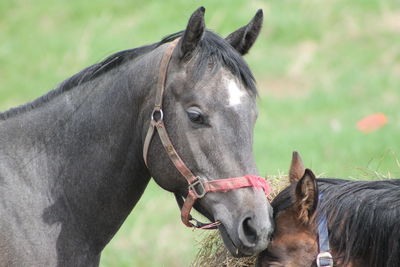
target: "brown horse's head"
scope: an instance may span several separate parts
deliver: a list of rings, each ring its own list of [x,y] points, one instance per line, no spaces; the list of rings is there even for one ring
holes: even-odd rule
[[[318,179],[318,183],[312,171],[304,168],[298,153],[294,152],[289,175],[290,185],[280,192],[271,203],[274,210],[275,229],[272,240],[265,251],[260,254],[257,261],[257,266],[266,267],[282,266],[289,267],[316,267],[318,259],[320,263],[331,264],[322,266],[370,267],[389,266],[400,266],[399,250],[400,230],[398,219],[400,215],[400,206],[399,179],[379,181],[352,181],[340,179],[324,178]]]
[[[289,174],[289,178],[291,185],[278,195],[271,204],[274,210],[275,228],[273,239],[270,243],[267,249],[260,254],[257,261],[257,266],[264,267],[268,267],[283,266],[288,267],[313,266],[318,253],[318,248],[316,227],[314,218],[318,200],[318,189],[315,176],[311,170],[304,168],[302,161],[298,153],[294,151]]]

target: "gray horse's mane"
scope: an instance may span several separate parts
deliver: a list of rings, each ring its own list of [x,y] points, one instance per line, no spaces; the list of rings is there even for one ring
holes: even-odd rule
[[[170,42],[183,35],[184,31],[180,31],[163,38],[160,42],[136,48],[121,51],[114,54],[102,61],[86,68],[64,81],[55,89],[29,103],[11,109],[3,113],[0,113],[0,120],[5,120],[11,117],[35,108],[42,104],[47,102],[66,91],[70,90],[81,84],[89,82],[101,75],[125,63],[151,51],[163,44]],[[206,30],[199,46],[199,53],[195,75],[194,79],[200,79],[210,62],[226,67],[231,73],[239,79],[252,94],[257,95],[257,91],[254,77],[248,66],[239,54],[227,41],[211,31]]]

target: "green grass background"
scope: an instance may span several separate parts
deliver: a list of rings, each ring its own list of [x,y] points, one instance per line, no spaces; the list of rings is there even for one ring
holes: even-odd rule
[[[265,16],[264,28],[256,44],[246,58],[257,78],[260,97],[258,102],[260,115],[256,126],[254,150],[261,175],[274,175],[287,172],[292,149],[300,150],[307,167],[311,167],[318,175],[356,178],[383,177],[400,177],[399,157],[400,143],[400,2],[396,0],[305,0],[301,1],[287,0],[128,0],[65,1],[57,0],[1,0],[0,5],[0,111],[33,99],[47,92],[69,76],[117,51],[158,41],[165,35],[184,29],[191,13],[200,5],[206,6],[206,25],[224,36],[248,22],[259,8],[263,8]],[[103,253],[101,266],[189,266],[204,233],[187,229],[180,223],[178,210],[172,196],[151,183],[134,211]],[[388,124],[375,132],[365,135],[356,129],[357,120],[376,112],[383,112],[388,118]]]

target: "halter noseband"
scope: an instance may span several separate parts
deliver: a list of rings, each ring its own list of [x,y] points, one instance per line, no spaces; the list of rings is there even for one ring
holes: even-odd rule
[[[218,180],[208,181],[193,174],[180,157],[174,147],[168,135],[163,121],[164,117],[162,109],[162,103],[167,73],[168,66],[174,50],[179,40],[179,37],[172,42],[168,46],[160,64],[159,75],[156,94],[155,105],[151,115],[151,119],[148,131],[146,135],[143,150],[143,156],[146,166],[148,166],[147,161],[148,150],[155,130],[158,132],[162,144],[166,151],[168,156],[177,169],[188,183],[188,194],[184,200],[175,192],[176,199],[181,209],[181,219],[184,224],[189,227],[194,227],[204,229],[216,229],[221,223],[218,221],[207,224],[202,223],[191,217],[190,212],[196,200],[203,197],[209,192],[223,192],[246,187],[251,187],[262,188],[267,196],[269,195],[271,190],[269,185],[266,180],[258,176],[248,175],[242,177],[228,178]]]

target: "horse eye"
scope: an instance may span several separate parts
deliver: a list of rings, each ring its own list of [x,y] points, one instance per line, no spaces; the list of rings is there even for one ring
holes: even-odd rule
[[[201,112],[193,110],[188,110],[190,111],[187,111],[188,116],[191,122],[198,124],[204,124],[205,122],[204,116],[203,116]]]

